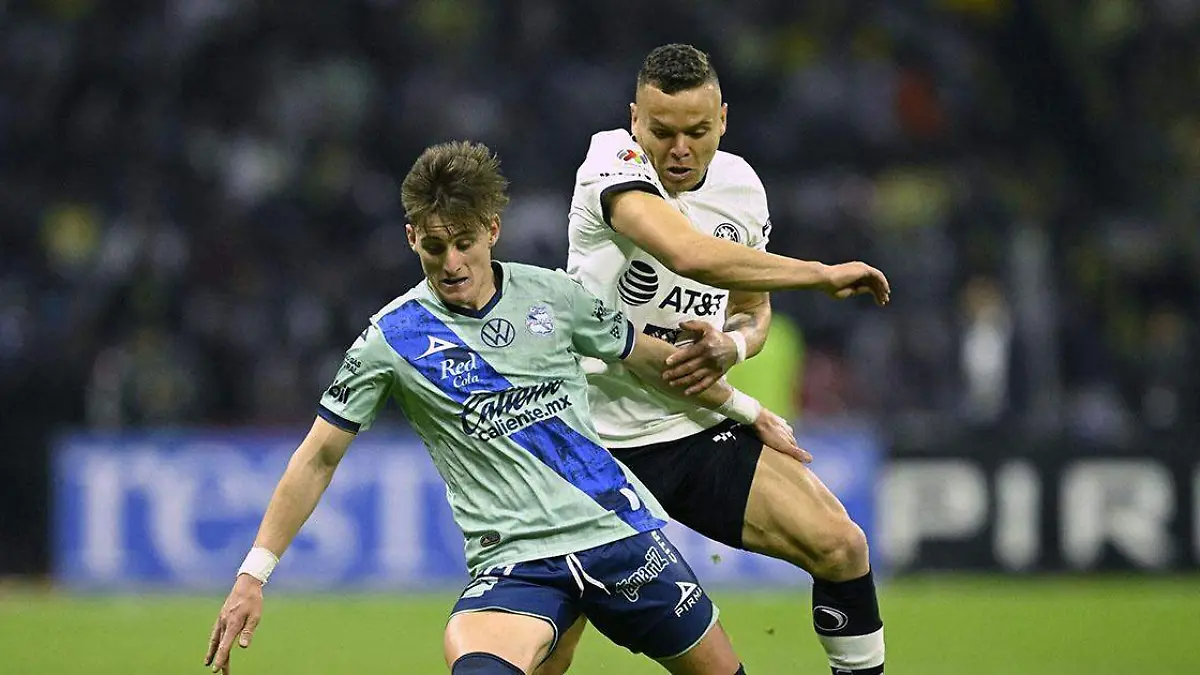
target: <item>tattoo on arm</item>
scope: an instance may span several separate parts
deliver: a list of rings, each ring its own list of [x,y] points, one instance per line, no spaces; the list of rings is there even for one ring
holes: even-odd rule
[[[735,302],[732,293],[729,308],[730,313],[727,317],[724,326],[724,331],[740,331],[745,335],[747,344],[747,357],[755,355],[761,351],[766,340],[772,314],[768,293],[746,293],[748,297],[738,298],[742,302]]]
[[[747,327],[755,327],[761,319],[760,313],[752,310],[751,312],[743,312],[730,316],[726,321],[724,327],[724,331],[739,331]]]

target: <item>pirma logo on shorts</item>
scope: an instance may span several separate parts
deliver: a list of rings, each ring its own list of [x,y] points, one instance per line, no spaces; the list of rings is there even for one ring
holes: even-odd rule
[[[679,618],[695,606],[703,596],[703,591],[696,583],[675,581],[681,593],[681,597],[674,610],[674,615]]]

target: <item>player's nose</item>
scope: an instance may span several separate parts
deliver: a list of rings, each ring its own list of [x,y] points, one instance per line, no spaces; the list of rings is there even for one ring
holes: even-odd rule
[[[452,247],[446,254],[444,264],[445,271],[451,272],[456,271],[461,268],[465,258],[465,254],[457,249],[456,247]]]

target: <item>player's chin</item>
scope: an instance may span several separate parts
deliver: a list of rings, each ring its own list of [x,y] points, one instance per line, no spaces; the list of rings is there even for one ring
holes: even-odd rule
[[[691,190],[698,182],[698,174],[695,169],[690,169],[684,172],[677,172],[669,170],[665,171],[661,177],[666,187],[670,190],[677,192]]]
[[[467,297],[471,290],[472,284],[470,278],[466,278],[453,282],[448,282],[444,279],[438,282],[438,287],[443,298],[450,300],[458,300]]]

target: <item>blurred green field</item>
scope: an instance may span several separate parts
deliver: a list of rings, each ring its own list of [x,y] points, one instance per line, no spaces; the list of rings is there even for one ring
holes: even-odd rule
[[[1144,672],[1159,675],[1200,674],[1200,578],[1146,580],[1082,579],[933,578],[890,582],[884,590],[883,601],[888,633],[889,674],[950,675],[1124,675]],[[7,675],[75,674],[107,675],[199,673],[208,632],[222,597],[125,596],[68,597],[59,594],[0,590],[0,673]],[[431,595],[339,596],[269,596],[266,617],[251,650],[236,650],[233,673],[304,675],[339,673],[443,673],[439,637],[453,592]],[[760,593],[719,590],[712,591],[750,674],[829,673],[809,623],[806,591]],[[572,673],[637,675],[664,672],[652,663],[613,646],[589,630]]]

